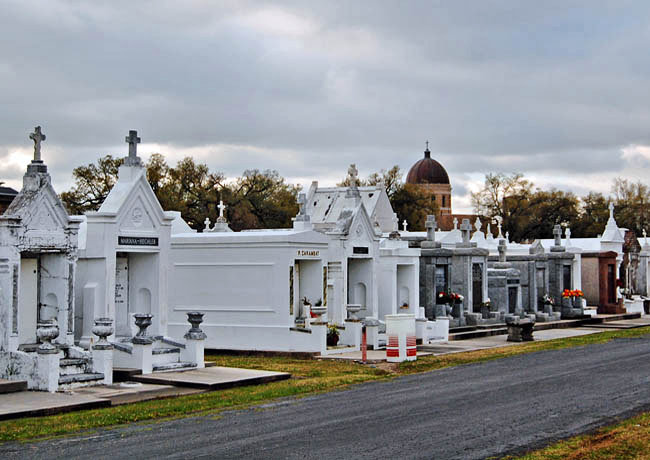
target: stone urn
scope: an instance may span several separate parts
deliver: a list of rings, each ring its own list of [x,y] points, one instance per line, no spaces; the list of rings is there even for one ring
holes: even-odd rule
[[[356,316],[359,311],[361,311],[362,307],[360,304],[348,304],[347,306],[347,310],[349,314],[349,320],[357,321],[360,319]]]
[[[204,313],[196,311],[191,312],[187,312],[188,321],[191,325],[191,327],[187,333],[183,336],[187,339],[202,340],[206,338],[205,333],[200,329],[200,325],[203,321]]]
[[[41,354],[51,354],[58,353],[58,348],[50,342],[59,336],[59,329],[54,319],[50,320],[39,322],[37,326],[37,336],[40,343],[37,352]]]
[[[94,325],[92,329],[93,334],[99,337],[99,339],[93,348],[98,350],[107,349],[112,349],[112,345],[108,342],[107,337],[113,334],[114,330],[112,325],[113,323],[112,319],[105,317],[94,319]]]
[[[137,333],[132,339],[132,343],[136,344],[140,344],[144,345],[153,343],[153,339],[147,335],[146,329],[152,324],[152,319],[153,315],[149,314],[137,313],[133,315],[135,320],[135,325],[140,329]]]
[[[321,316],[327,312],[327,306],[321,305],[317,306],[312,306],[311,309],[311,313],[318,319],[316,320],[320,320]]]

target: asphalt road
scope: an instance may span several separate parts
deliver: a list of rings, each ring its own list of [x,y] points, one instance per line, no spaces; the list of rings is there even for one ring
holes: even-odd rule
[[[536,353],[356,386],[349,390],[262,406],[255,409],[229,412],[216,417],[202,417],[102,431],[79,437],[56,439],[37,443],[0,445],[0,458],[52,459],[57,458],[118,459],[151,458],[342,458],[385,458],[468,459],[499,455],[541,445],[612,422],[614,417],[627,416],[650,407],[650,337],[638,339],[623,339],[600,345]]]

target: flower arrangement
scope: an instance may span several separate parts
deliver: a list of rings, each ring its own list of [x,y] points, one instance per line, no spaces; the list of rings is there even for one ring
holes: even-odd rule
[[[404,301],[400,307],[402,309],[407,309],[409,308],[409,304],[408,303]]]
[[[541,300],[543,304],[550,305],[554,305],[555,303],[554,299],[547,293],[543,295]]]
[[[443,304],[447,303],[453,305],[457,304],[463,301],[464,297],[460,294],[450,291],[448,292],[439,292],[437,298],[437,303]]]
[[[332,324],[328,324],[327,330],[326,341],[328,346],[335,346],[338,344],[339,338],[339,332],[337,326]]]
[[[489,297],[485,299],[485,301],[480,304],[480,307],[485,308],[486,308],[490,309],[492,306],[491,300]]]
[[[578,289],[574,290],[565,289],[562,294],[563,299],[564,298],[580,298],[584,296],[583,292],[582,291]]]

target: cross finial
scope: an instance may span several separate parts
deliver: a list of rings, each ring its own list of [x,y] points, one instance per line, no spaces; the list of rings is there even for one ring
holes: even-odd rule
[[[141,138],[137,136],[137,130],[130,130],[129,135],[125,138],[125,142],[129,143],[129,152],[128,156],[125,161],[125,164],[131,166],[139,166],[142,164],[140,159],[137,155],[137,144],[141,142]]]
[[[41,156],[41,142],[46,140],[46,136],[41,130],[41,126],[34,127],[34,132],[29,135],[29,138],[34,141],[34,157],[33,162],[38,163],[42,163]]]
[[[403,227],[403,231],[406,232],[407,230],[408,223],[406,219],[404,219],[402,223]]]
[[[463,243],[469,243],[470,239],[470,235],[471,227],[469,220],[470,219],[464,218],[461,224],[460,229],[462,233],[462,239]]]
[[[507,231],[506,230],[505,237],[506,242],[510,242],[509,236],[509,232]]]
[[[560,224],[556,224],[553,229],[554,241],[555,246],[561,246],[561,238],[562,232]]]
[[[454,230],[457,230],[458,228],[458,219],[454,217],[453,222]]]
[[[499,262],[506,262],[506,250],[507,252],[506,240],[502,239],[500,239],[497,247],[499,255]]]
[[[351,164],[348,169],[348,176],[350,180],[350,182],[352,186],[356,186],[357,185],[357,181],[358,171],[355,164]]]
[[[425,143],[426,145],[426,150],[429,150],[429,143],[428,139]]]
[[[614,211],[614,206],[613,202],[610,202],[608,207],[609,209],[609,218],[612,219],[615,217],[613,215]]]
[[[225,210],[227,206],[223,204],[223,202],[221,199],[217,207],[219,210],[219,217],[222,218],[224,217],[224,210]]]
[[[207,216],[204,222],[205,228],[204,227],[204,232],[206,231],[210,231],[210,225],[211,221],[210,220]]]

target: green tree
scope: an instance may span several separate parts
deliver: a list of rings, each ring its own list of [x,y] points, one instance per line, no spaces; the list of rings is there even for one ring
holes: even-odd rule
[[[91,164],[84,166],[79,166],[73,170],[73,175],[75,182],[71,190],[61,194],[61,199],[70,214],[75,215],[83,214],[88,211],[94,211],[98,210],[117,180],[117,175],[119,167],[123,162],[124,158],[115,158],[109,154],[97,160],[97,164]]]

